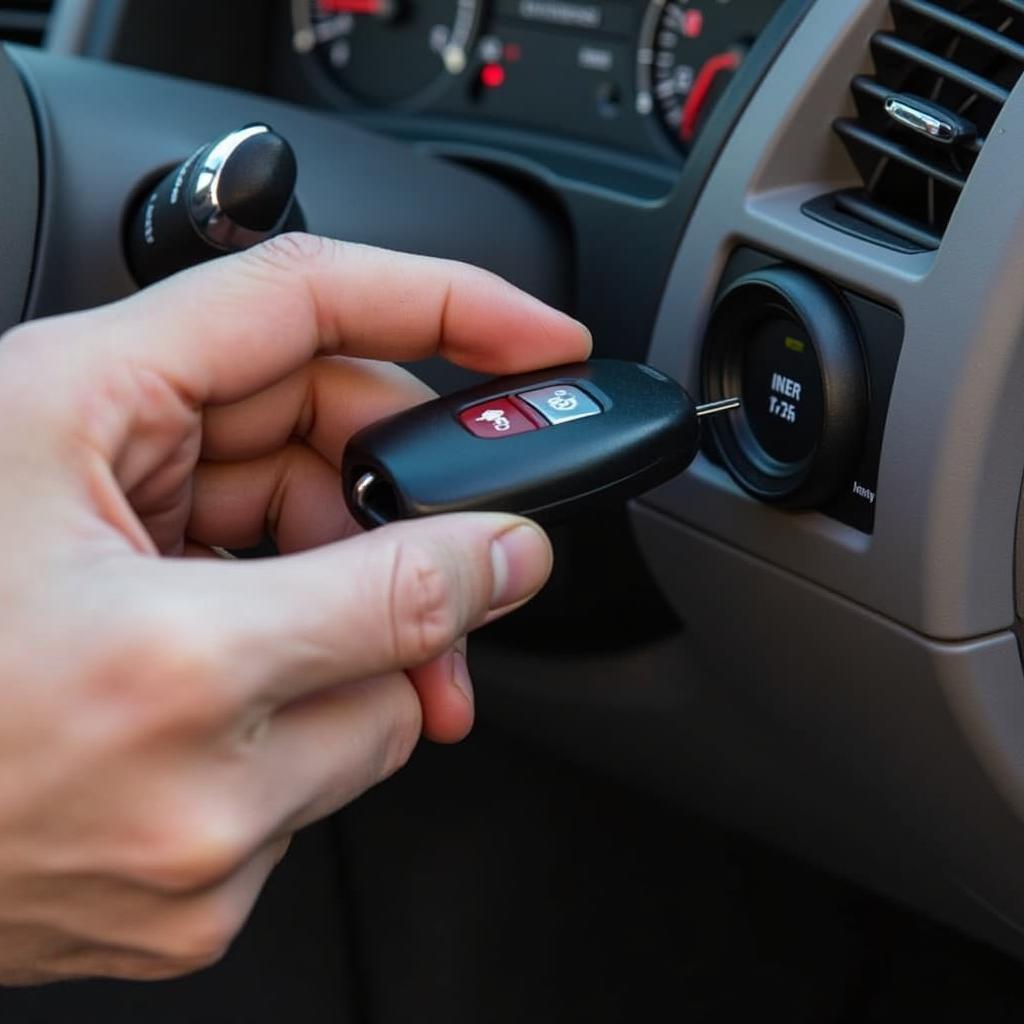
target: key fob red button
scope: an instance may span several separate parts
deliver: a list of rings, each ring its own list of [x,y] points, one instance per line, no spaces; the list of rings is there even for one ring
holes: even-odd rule
[[[499,398],[472,407],[459,414],[459,421],[473,435],[480,438],[499,438],[512,436],[539,429],[509,398]]]

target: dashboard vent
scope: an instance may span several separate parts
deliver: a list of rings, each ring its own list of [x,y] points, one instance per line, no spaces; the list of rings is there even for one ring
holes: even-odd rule
[[[0,0],[0,42],[11,42],[37,46],[42,44],[45,34],[53,0]]]
[[[876,33],[870,44],[876,73],[856,77],[851,84],[858,117],[837,119],[832,126],[847,149],[863,181],[863,187],[827,197],[837,215],[836,225],[904,251],[936,250],[986,136],[1024,68],[1024,0],[890,0],[895,30]]]

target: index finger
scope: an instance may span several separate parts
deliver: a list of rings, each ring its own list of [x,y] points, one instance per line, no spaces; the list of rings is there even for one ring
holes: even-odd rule
[[[406,254],[306,235],[287,234],[249,250],[187,271],[101,311],[109,342],[178,385],[197,404],[234,402],[276,382],[318,354],[341,354],[393,361],[417,360],[438,354],[468,369],[501,374],[586,359],[591,348],[590,334],[581,324],[485,270],[456,262]]]

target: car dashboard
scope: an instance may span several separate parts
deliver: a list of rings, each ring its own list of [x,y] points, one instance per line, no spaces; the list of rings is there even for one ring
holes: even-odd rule
[[[1024,682],[1020,646],[1020,498],[1024,464],[1024,195],[1018,176],[1024,153],[1024,6],[1014,0],[318,0],[165,4],[138,0],[56,5],[49,28],[49,53],[12,48],[54,153],[87,153],[96,110],[132,126],[117,165],[84,154],[75,182],[90,208],[43,188],[39,261],[22,314],[38,316],[114,298],[132,289],[117,234],[127,199],[216,132],[262,118],[293,141],[300,165],[298,190],[311,230],[489,266],[588,323],[598,355],[646,361],[707,400],[738,389],[747,410],[710,431],[692,470],[631,504],[555,528],[556,574],[541,600],[473,646],[482,714],[581,761],[714,816],[1024,956]],[[72,61],[79,56],[145,69],[134,90],[79,80]],[[432,363],[416,369],[442,391],[464,378]]]
[[[419,129],[454,118],[476,132],[492,129],[531,133],[540,149],[560,141],[595,147],[610,165],[618,158],[648,167],[652,179],[671,181],[742,60],[779,5],[771,0],[736,0],[699,6],[656,0],[652,3],[581,3],[558,0],[505,0],[493,5],[477,0],[421,5],[407,17],[394,4],[341,0],[305,3],[296,0],[291,11],[291,36],[297,85],[321,102],[370,122],[388,112],[413,118]]]

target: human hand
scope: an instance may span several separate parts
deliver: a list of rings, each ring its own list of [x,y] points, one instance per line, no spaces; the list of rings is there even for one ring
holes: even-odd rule
[[[394,366],[365,359],[419,359],[437,352],[470,369],[506,373],[586,358],[590,340],[583,327],[490,275],[469,267],[299,236],[288,236],[188,272],[114,306],[20,326],[0,342],[0,536],[4,547],[0,623],[0,983],[31,983],[72,976],[169,977],[210,964],[226,950],[294,831],[338,808],[403,765],[422,732],[441,741],[461,738],[472,722],[472,698],[459,637],[532,597],[549,575],[550,549],[539,528],[511,516],[480,514],[401,523],[359,536],[341,501],[338,468],[347,437],[367,423],[431,396],[427,388]],[[283,557],[241,561],[212,557],[211,549],[255,544],[270,527]]]

